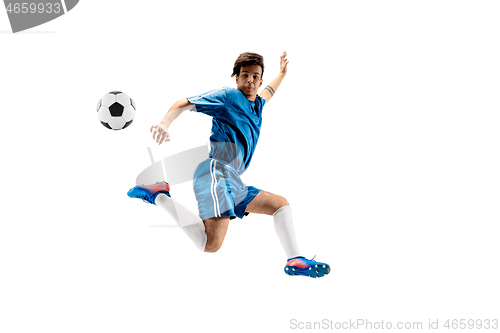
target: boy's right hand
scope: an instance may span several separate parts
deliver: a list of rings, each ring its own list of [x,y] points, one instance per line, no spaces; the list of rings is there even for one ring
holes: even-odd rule
[[[170,141],[170,136],[168,132],[168,126],[161,122],[157,125],[153,125],[150,130],[150,132],[153,132],[153,138],[159,145],[165,141]]]

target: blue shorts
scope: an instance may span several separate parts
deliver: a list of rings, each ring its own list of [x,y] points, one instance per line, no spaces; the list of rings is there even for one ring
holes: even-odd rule
[[[202,220],[217,217],[228,216],[232,219],[236,217],[241,219],[249,213],[245,213],[247,206],[261,190],[251,186],[246,186],[233,168],[213,158],[209,158],[198,165],[195,171],[193,181],[193,187],[196,197],[198,203],[199,215]]]

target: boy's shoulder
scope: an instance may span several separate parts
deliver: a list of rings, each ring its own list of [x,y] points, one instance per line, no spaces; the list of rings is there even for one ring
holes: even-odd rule
[[[239,90],[238,89],[226,86],[216,89],[212,90],[212,92],[217,92],[221,95],[225,97],[225,101],[231,103],[240,104],[242,103],[246,105],[247,104],[243,101],[247,101],[247,97]],[[261,105],[262,107],[265,103],[265,99],[259,95],[257,95],[255,101],[257,103]]]
[[[236,95],[240,93],[240,91],[238,89],[230,87],[224,86],[222,89],[228,94]]]
[[[241,91],[235,88],[224,86],[224,87],[220,89],[222,90],[226,97],[226,101],[230,103],[242,103],[242,100],[246,98]]]
[[[238,97],[241,93],[239,90],[231,87],[225,86],[211,90],[208,92],[201,95],[212,95],[214,94],[219,96],[223,98],[232,97]]]

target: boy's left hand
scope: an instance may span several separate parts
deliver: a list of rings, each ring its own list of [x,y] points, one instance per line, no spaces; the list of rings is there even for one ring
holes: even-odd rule
[[[280,67],[280,73],[285,74],[287,73],[287,66],[289,62],[286,57],[287,55],[286,51],[281,55],[280,60],[281,58]]]

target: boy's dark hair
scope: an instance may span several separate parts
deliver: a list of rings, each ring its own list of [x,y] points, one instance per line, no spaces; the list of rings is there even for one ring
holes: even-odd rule
[[[262,73],[261,78],[262,78],[264,71],[264,60],[262,56],[256,53],[246,52],[241,54],[240,54],[238,58],[236,59],[231,77],[233,77],[240,74],[240,71],[241,67],[253,65],[257,65],[261,66],[262,70]]]

